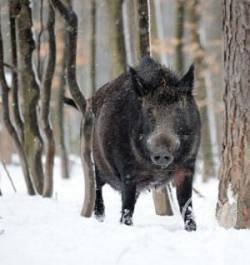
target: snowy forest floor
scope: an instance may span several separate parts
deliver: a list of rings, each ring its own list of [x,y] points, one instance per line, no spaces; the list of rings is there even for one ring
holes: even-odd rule
[[[30,264],[37,265],[75,265],[79,264],[90,265],[111,265],[115,264],[124,265],[140,264],[147,265],[160,264],[225,265],[237,264],[244,265],[250,264],[249,252],[250,240],[250,231],[228,230],[219,227],[214,217],[217,197],[218,180],[211,180],[205,184],[195,181],[194,185],[206,198],[201,198],[194,193],[194,208],[198,227],[198,231],[190,233],[183,230],[183,223],[175,203],[175,215],[171,217],[155,216],[151,192],[146,192],[140,196],[136,205],[134,217],[134,225],[130,227],[119,224],[120,212],[120,195],[106,185],[104,189],[104,200],[106,208],[106,219],[102,224],[93,218],[86,219],[79,216],[82,204],[84,187],[81,166],[79,160],[74,160],[71,169],[71,179],[67,180],[60,179],[59,161],[56,161],[54,195],[52,199],[45,199],[38,196],[26,196],[22,175],[19,167],[14,165],[7,167],[15,183],[18,192],[14,194],[3,168],[0,165],[0,186],[4,195],[0,198],[0,265],[26,265]]]

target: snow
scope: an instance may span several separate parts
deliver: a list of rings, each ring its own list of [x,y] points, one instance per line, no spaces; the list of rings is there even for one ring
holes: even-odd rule
[[[183,230],[183,223],[175,205],[175,217],[161,217],[154,214],[152,196],[149,192],[141,195],[136,206],[134,218],[134,226],[130,227],[119,224],[120,212],[120,195],[107,186],[104,190],[104,198],[106,209],[106,219],[102,224],[93,218],[81,218],[80,213],[84,189],[81,165],[79,160],[74,159],[71,168],[72,179],[63,181],[60,177],[59,163],[56,159],[55,178],[55,191],[52,199],[45,199],[38,196],[27,196],[19,165],[9,165],[8,169],[15,183],[18,192],[14,193],[2,167],[0,165],[0,186],[4,195],[0,198],[0,265],[30,264],[39,265],[63,265],[74,264],[97,265],[111,265],[115,264],[124,265],[180,264],[205,265],[209,264],[224,265],[238,264],[242,265],[249,264],[250,231],[236,230],[232,229],[226,230],[218,226],[214,216],[217,196],[218,181],[212,180],[206,184],[201,184],[198,179],[194,185],[206,198],[201,198],[194,193],[194,205],[198,228],[197,232],[187,232]]]

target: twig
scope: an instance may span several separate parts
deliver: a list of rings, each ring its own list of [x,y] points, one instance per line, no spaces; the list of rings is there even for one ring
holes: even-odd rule
[[[195,188],[193,186],[193,191],[201,198],[205,199],[206,197]]]
[[[8,177],[12,187],[15,193],[18,191],[16,189],[14,183],[8,170],[4,161],[1,161],[4,169]]]

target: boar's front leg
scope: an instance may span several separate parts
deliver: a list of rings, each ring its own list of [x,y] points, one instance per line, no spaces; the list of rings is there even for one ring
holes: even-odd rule
[[[133,223],[132,218],[134,210],[136,199],[136,186],[134,178],[128,174],[122,178],[122,213],[121,217],[120,222],[127,225],[132,225]]]
[[[190,231],[195,231],[196,229],[196,224],[193,213],[192,202],[192,188],[193,176],[194,170],[188,170],[181,168],[180,168],[176,170],[174,178],[176,186],[177,192],[177,198],[179,205],[180,211],[184,220],[185,230]]]

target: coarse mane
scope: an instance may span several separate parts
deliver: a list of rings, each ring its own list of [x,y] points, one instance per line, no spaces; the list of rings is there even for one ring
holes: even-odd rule
[[[146,86],[151,88],[152,89],[163,86],[170,87],[176,87],[179,81],[179,79],[175,73],[174,73],[168,68],[155,61],[155,60],[148,56],[143,58],[140,64],[136,69],[138,74],[140,77],[144,82]]]

